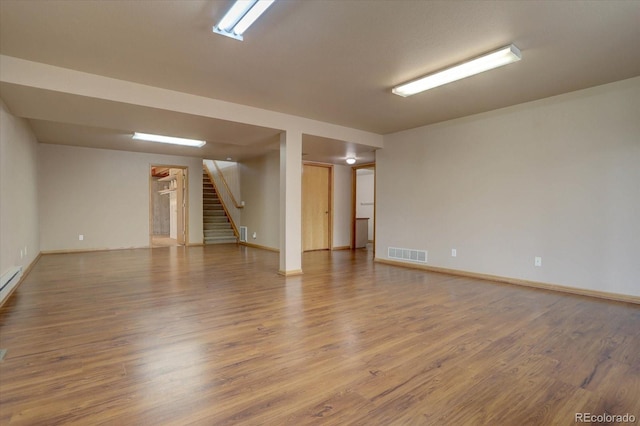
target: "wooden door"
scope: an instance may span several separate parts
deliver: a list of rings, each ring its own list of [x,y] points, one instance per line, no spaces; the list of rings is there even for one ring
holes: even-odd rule
[[[302,243],[303,251],[320,250],[326,250],[330,249],[330,228],[331,206],[330,200],[331,176],[331,168],[326,166],[319,166],[303,164],[302,183]]]

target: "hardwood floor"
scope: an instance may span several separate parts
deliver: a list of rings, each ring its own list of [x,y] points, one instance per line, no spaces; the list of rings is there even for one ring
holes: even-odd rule
[[[313,252],[303,255],[303,276],[285,278],[277,274],[278,253],[233,245],[220,245],[51,255],[43,255],[16,293],[0,310],[0,347],[8,350],[0,366],[0,425],[110,424],[117,425],[289,425],[388,425],[392,424],[465,425],[574,425],[575,413],[634,415],[636,425],[640,418],[640,306],[376,264],[363,251]]]

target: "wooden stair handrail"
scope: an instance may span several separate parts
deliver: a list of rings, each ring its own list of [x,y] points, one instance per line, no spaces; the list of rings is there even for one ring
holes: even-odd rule
[[[223,199],[220,195],[217,185],[210,172],[207,166],[203,163],[203,170],[207,175],[215,190],[218,195],[218,198],[233,229],[235,237],[239,240],[239,232],[234,220],[232,216],[227,208]]]
[[[230,196],[231,200],[236,208],[240,209],[244,207],[243,205],[239,204],[235,198],[233,193],[230,189],[226,180],[223,173],[217,164],[218,163],[214,160],[212,161],[225,187],[225,188]]]

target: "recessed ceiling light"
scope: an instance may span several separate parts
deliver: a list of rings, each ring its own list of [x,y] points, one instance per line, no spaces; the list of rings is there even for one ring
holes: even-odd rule
[[[213,31],[218,34],[224,35],[239,40],[243,40],[243,34],[268,7],[270,7],[274,0],[237,0],[225,15],[218,25],[213,27]]]
[[[348,157],[347,159],[346,157],[346,163],[350,165],[352,165],[356,163],[356,158],[352,157]]]
[[[136,140],[143,140],[153,142],[186,146],[197,147],[201,147],[205,145],[207,141],[167,136],[135,132],[132,138]]]
[[[487,54],[435,73],[428,75],[407,83],[395,87],[391,90],[395,94],[405,97],[412,95],[458,80],[486,71],[521,60],[521,51],[514,45],[512,44]]]

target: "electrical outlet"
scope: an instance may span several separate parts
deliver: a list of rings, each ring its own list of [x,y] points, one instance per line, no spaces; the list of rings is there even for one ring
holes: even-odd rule
[[[254,239],[258,238],[257,237],[257,233],[255,232],[253,232],[252,237]]]
[[[451,249],[451,256],[453,257],[457,257],[457,249],[453,248],[455,249]]]
[[[79,234],[78,239],[80,240],[78,241],[82,241],[84,240],[84,236],[83,234]]]
[[[534,266],[539,267],[543,266],[542,265],[542,258],[540,257],[535,257],[534,260]]]

